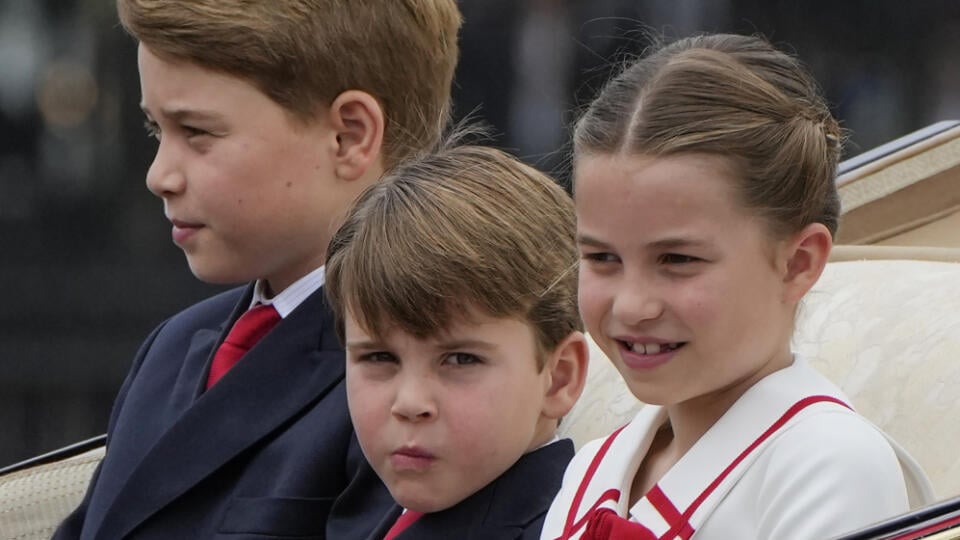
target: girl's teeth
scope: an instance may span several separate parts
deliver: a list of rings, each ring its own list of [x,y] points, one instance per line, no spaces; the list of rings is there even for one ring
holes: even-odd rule
[[[626,348],[633,352],[640,354],[657,354],[670,347],[667,345],[662,345],[654,343],[650,343],[646,344],[625,342]]]

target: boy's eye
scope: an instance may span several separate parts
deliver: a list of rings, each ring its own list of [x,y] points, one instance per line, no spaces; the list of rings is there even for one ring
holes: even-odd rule
[[[199,136],[208,135],[209,133],[208,131],[190,126],[183,125],[182,128],[187,137],[190,138]]]
[[[482,360],[477,356],[473,354],[461,352],[455,352],[447,355],[444,359],[445,364],[457,366],[464,366],[478,364],[482,363]]]
[[[161,131],[159,125],[155,122],[148,119],[144,121],[144,127],[149,137],[159,140],[161,135]]]
[[[668,253],[660,256],[658,261],[662,264],[671,265],[677,265],[688,264],[703,261],[700,258],[688,255],[673,253]]]
[[[359,360],[374,363],[398,363],[396,356],[388,352],[382,351],[377,351],[364,354],[359,357]]]

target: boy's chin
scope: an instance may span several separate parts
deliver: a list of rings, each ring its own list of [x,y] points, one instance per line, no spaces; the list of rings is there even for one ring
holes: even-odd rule
[[[445,497],[436,493],[425,487],[423,489],[411,490],[409,487],[402,489],[392,486],[387,486],[394,500],[403,508],[414,511],[424,513],[432,513],[441,511],[451,507],[462,501],[466,497]]]
[[[187,256],[187,262],[191,272],[197,279],[205,283],[216,285],[229,285],[249,282],[257,278],[249,277],[241,272],[237,272],[235,268],[224,268],[223,265],[213,265],[196,257]]]

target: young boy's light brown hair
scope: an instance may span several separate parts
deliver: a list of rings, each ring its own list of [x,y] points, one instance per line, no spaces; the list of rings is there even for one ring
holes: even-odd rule
[[[348,90],[365,91],[377,99],[385,111],[384,166],[388,168],[413,151],[435,144],[449,117],[451,84],[459,52],[456,40],[462,17],[452,0],[395,0],[387,1],[355,0],[274,0],[255,2],[236,0],[117,0],[117,9],[124,28],[157,55],[192,63],[248,81],[302,122],[313,120],[341,93]]]
[[[348,309],[372,335],[382,335],[388,324],[420,337],[433,336],[444,330],[451,320],[475,310],[495,318],[516,318],[528,322],[534,331],[541,354],[551,351],[572,332],[582,329],[576,298],[578,252],[574,240],[575,220],[571,198],[551,178],[497,149],[475,146],[459,146],[445,149],[400,165],[362,195],[347,220],[333,238],[328,249],[326,294],[340,325]]]

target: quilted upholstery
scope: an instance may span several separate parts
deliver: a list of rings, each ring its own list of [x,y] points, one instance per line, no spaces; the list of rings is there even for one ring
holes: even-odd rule
[[[0,478],[0,538],[8,540],[45,540],[50,538],[59,522],[80,503],[90,478],[103,455],[103,446],[65,460],[16,472]]]

